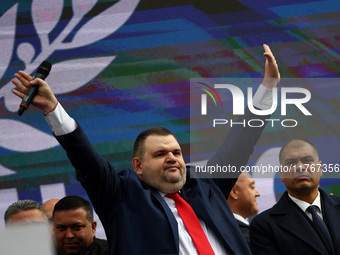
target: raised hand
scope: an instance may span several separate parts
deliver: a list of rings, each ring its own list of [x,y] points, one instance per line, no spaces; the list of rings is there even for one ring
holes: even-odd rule
[[[12,79],[12,83],[18,88],[12,90],[12,93],[20,98],[24,98],[25,94],[27,93],[28,89],[31,85],[38,85],[39,87],[38,94],[33,98],[32,105],[33,105],[40,109],[45,113],[49,112],[57,105],[58,101],[48,84],[44,81],[39,78],[33,79],[33,77],[22,71],[20,71],[14,75],[16,79]]]
[[[265,44],[263,44],[264,51],[265,51],[263,55],[266,57],[265,68],[265,73],[264,78],[262,84],[266,87],[270,89],[274,87],[276,87],[280,80],[280,75],[277,63],[276,64],[276,60],[269,46]]]

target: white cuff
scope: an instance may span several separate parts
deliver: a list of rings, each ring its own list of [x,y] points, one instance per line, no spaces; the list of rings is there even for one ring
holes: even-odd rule
[[[253,98],[253,103],[254,107],[256,107],[261,110],[267,110],[271,108],[273,103],[272,90],[265,87],[261,84],[257,90]]]
[[[77,127],[78,126],[75,120],[69,116],[59,102],[55,110],[49,113],[45,116],[45,119],[54,133],[54,135],[59,136],[67,134],[73,132]]]

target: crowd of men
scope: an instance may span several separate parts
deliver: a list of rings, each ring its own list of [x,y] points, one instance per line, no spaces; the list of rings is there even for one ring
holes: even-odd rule
[[[109,254],[108,247],[106,240],[99,239],[95,237],[97,224],[93,217],[93,212],[91,204],[85,199],[79,196],[67,196],[61,199],[52,199],[47,201],[41,206],[38,202],[31,200],[20,200],[10,205],[7,209],[4,216],[6,228],[7,227],[22,225],[27,225],[39,223],[51,224],[51,237],[55,246],[55,255],[96,255]]]

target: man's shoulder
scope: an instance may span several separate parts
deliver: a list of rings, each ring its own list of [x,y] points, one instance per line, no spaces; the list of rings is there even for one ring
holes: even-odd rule
[[[286,214],[290,207],[288,206],[286,206],[287,200],[286,194],[284,192],[283,194],[277,203],[274,204],[271,208],[267,209],[255,216],[251,223],[254,224],[258,223],[259,222],[270,222],[276,217],[274,216]]]
[[[106,240],[102,239],[95,238],[92,244],[91,245],[89,252],[89,255],[105,255],[109,254],[109,248],[108,244]]]
[[[319,191],[321,195],[321,198],[325,201],[331,202],[335,206],[340,206],[340,196],[335,195],[327,193],[326,191],[321,188],[319,188]]]
[[[266,222],[270,220],[270,215],[273,209],[273,208],[274,207],[270,208],[258,214],[252,219],[251,224],[251,225],[258,224],[260,222]]]
[[[100,245],[106,246],[107,244],[107,240],[103,239],[96,238],[95,237],[94,242]]]

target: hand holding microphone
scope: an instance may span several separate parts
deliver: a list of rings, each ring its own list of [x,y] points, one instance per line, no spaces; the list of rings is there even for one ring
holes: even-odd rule
[[[36,74],[35,78],[39,78],[41,79],[35,79],[24,71],[20,71],[14,75],[16,79],[13,79],[12,82],[17,88],[12,90],[13,94],[22,99],[21,103],[27,106],[31,104],[40,109],[45,113],[50,112],[57,105],[58,101],[50,87],[46,82],[42,80],[41,77],[44,78],[47,76],[51,67],[49,63],[45,66],[44,61],[39,67]],[[29,92],[32,87],[37,87],[32,91],[35,93]],[[26,109],[22,110],[28,109],[24,106],[22,106]]]
[[[18,111],[18,115],[21,116],[25,110],[27,110],[33,99],[37,94],[39,89],[39,86],[37,85],[31,85],[28,90],[20,105],[20,107]],[[48,61],[43,61],[39,66],[37,70],[37,72],[34,78],[39,78],[43,80],[48,76],[52,66]]]
[[[31,103],[46,113],[53,109],[56,105],[58,101],[48,84],[42,80],[47,77],[49,73],[51,68],[51,64],[45,60],[38,68],[36,74],[34,78],[25,72],[20,71],[14,75],[16,79],[13,79],[12,82],[17,88],[12,90],[11,92],[22,99],[18,113],[18,115],[22,115],[24,111],[28,108]],[[39,78],[41,79],[34,79]]]

